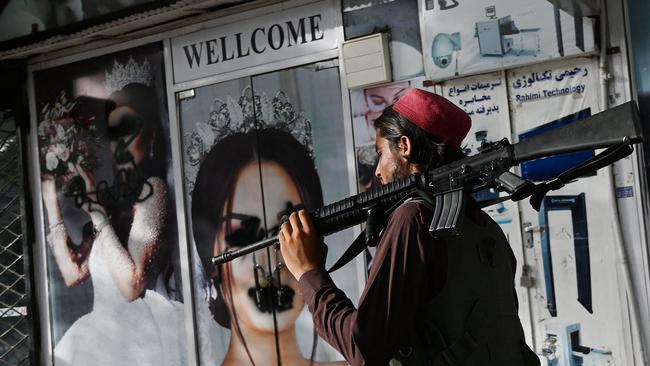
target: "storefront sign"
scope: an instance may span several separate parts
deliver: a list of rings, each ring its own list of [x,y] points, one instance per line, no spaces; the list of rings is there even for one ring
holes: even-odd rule
[[[599,111],[599,85],[597,60],[584,58],[575,58],[514,69],[507,72],[510,112],[519,142],[550,130],[585,118]],[[534,160],[522,164],[521,173],[525,178],[534,181],[542,181],[554,178],[561,173],[593,156],[593,149]]]
[[[517,121],[516,125],[518,129],[517,134],[521,134],[544,124],[586,109],[590,109],[592,115],[599,110],[598,89],[599,82],[597,62],[586,58],[574,58],[541,65],[535,65],[508,70],[508,95],[511,114]]]
[[[583,93],[586,89],[586,85],[584,80],[589,74],[589,66],[582,68],[577,66],[572,69],[564,70],[546,70],[543,72],[533,72],[528,75],[523,75],[517,78],[512,84],[512,88],[514,92],[514,100],[518,103],[558,96]],[[544,82],[543,87],[531,92],[528,88],[532,88],[534,84]],[[578,84],[574,85],[577,79]]]
[[[276,61],[293,58],[322,51],[336,48],[338,42],[335,30],[336,18],[335,7],[329,0],[307,5],[276,13],[260,18],[254,18],[190,34],[172,39],[172,53],[174,65],[174,80],[178,83]]]

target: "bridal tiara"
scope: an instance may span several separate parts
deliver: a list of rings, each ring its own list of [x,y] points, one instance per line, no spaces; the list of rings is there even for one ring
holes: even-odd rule
[[[136,62],[131,55],[128,60],[124,65],[116,60],[114,60],[110,73],[107,69],[105,72],[105,88],[107,95],[120,90],[125,86],[132,83],[138,83],[151,86],[152,76],[151,68],[148,60],[146,59],[141,63]]]
[[[240,133],[244,134],[254,130],[271,129],[281,130],[290,134],[306,149],[312,159],[314,159],[311,123],[302,111],[297,112],[288,97],[283,91],[278,91],[272,99],[265,92],[257,93],[249,86],[242,91],[241,96],[236,100],[228,95],[225,100],[218,98],[213,100],[208,120],[196,122],[196,127],[194,131],[186,135],[186,154],[189,164],[193,166],[199,165],[212,146],[227,137]]]

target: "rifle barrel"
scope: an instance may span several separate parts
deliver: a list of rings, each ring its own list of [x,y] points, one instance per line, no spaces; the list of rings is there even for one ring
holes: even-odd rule
[[[219,255],[212,258],[212,262],[217,266],[218,266],[231,260],[264,248],[270,246],[279,241],[278,236],[274,236],[246,246],[236,249],[227,251]]]

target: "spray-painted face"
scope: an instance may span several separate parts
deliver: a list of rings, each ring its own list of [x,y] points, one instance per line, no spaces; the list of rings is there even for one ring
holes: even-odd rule
[[[143,136],[144,122],[138,113],[130,107],[126,106],[120,106],[111,112],[108,117],[109,126],[108,129],[108,134],[111,141],[110,146],[112,152],[114,156],[115,162],[118,168],[132,168],[139,165],[145,158],[148,151],[149,143]]]
[[[284,168],[274,162],[255,162],[244,167],[237,178],[229,207],[230,212],[226,212],[224,226],[218,235],[215,244],[215,255],[230,248],[244,246],[272,235],[276,234],[282,217],[291,211],[303,207],[299,189]],[[272,309],[275,305],[277,325],[279,331],[292,327],[305,304],[298,290],[297,281],[285,267],[280,251],[270,247],[269,252],[265,249],[234,259],[223,271],[222,288],[229,285],[232,305],[236,307],[238,322],[262,331],[273,331],[274,327]],[[261,180],[264,184],[264,196],[260,184],[260,171]],[[260,213],[264,201],[265,213]],[[264,228],[265,221],[268,232]]]

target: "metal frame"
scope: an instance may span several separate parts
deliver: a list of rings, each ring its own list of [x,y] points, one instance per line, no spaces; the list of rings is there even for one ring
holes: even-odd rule
[[[584,192],[578,195],[568,196],[546,196],[539,212],[539,218],[541,233],[541,248],[543,261],[547,306],[552,317],[557,317],[557,303],[553,267],[548,212],[553,211],[570,211],[573,225],[573,234],[578,301],[589,313],[593,314],[591,283],[591,272],[585,196]]]
[[[26,141],[29,145],[27,150],[28,154],[28,161],[30,173],[28,179],[30,186],[32,200],[35,245],[34,252],[34,267],[35,285],[34,292],[37,298],[44,301],[36,301],[39,305],[39,322],[41,325],[41,339],[40,348],[41,359],[45,366],[51,366],[53,363],[51,342],[52,344],[52,333],[50,323],[49,292],[49,288],[46,281],[40,281],[37,279],[46,279],[48,271],[46,251],[45,250],[45,239],[41,183],[39,178],[40,176],[38,154],[38,143],[36,129],[36,110],[33,71],[28,67],[28,92],[30,116],[30,126],[28,135]]]
[[[643,144],[639,144],[636,148],[633,157],[631,157],[632,169],[636,178],[633,187],[638,196],[636,200],[636,215],[643,226],[639,231],[641,242],[645,244],[642,248],[643,258],[640,260],[643,272],[636,276],[632,275],[633,289],[640,289],[645,284],[635,284],[635,280],[647,279],[650,266],[650,258],[648,240],[650,233],[650,227],[648,223],[650,216],[650,198],[648,192],[649,185],[647,168]],[[636,68],[635,61],[635,52],[632,44],[629,13],[630,14],[629,0],[624,0],[619,3],[613,0],[604,0],[605,6],[612,2],[620,6],[622,14],[618,20],[622,22],[622,39],[621,44],[623,61],[622,66],[623,71],[627,77],[622,83],[629,95],[629,99],[638,101],[638,84],[635,73]],[[648,315],[648,307],[642,307],[641,296],[636,296],[640,309],[644,314],[638,319],[641,329],[646,335],[642,341],[642,345],[637,345],[631,341],[630,350],[638,346],[642,347],[646,358],[650,352],[650,341],[647,335],[650,328],[644,320]],[[647,280],[645,281],[646,292],[638,295],[643,295],[643,301],[647,304],[650,298],[650,294],[647,290]],[[626,242],[627,247],[635,243]],[[626,321],[631,321],[629,316]]]
[[[196,338],[196,331],[194,325],[194,307],[193,284],[191,279],[190,250],[188,238],[186,230],[187,224],[185,212],[186,207],[185,202],[182,165],[181,134],[176,105],[176,94],[170,90],[173,82],[170,41],[166,40],[163,45],[163,61],[165,69],[166,89],[168,108],[169,131],[171,141],[172,171],[174,182],[174,193],[178,239],[178,246],[180,258],[180,265],[183,288],[183,298],[185,314],[185,328],[187,336],[187,365],[198,365]]]
[[[33,210],[33,197],[30,193],[29,188],[29,167],[24,164],[28,161],[29,147],[29,140],[28,135],[30,126],[27,118],[29,117],[28,106],[24,104],[24,118],[18,117],[22,123],[16,125],[16,134],[18,139],[19,157],[21,160],[21,169],[20,174],[22,175],[20,184],[23,189],[21,196],[21,213],[23,217],[21,227],[23,231],[23,250],[24,264],[27,286],[26,284],[28,301],[31,311],[28,317],[31,326],[30,329],[30,357],[33,362],[40,363],[41,358],[41,354],[37,349],[41,343],[41,333],[42,323],[36,319],[34,312],[38,305],[37,297],[34,292],[36,288],[36,283],[35,268],[31,265],[34,261],[34,244],[35,237],[34,233]]]

